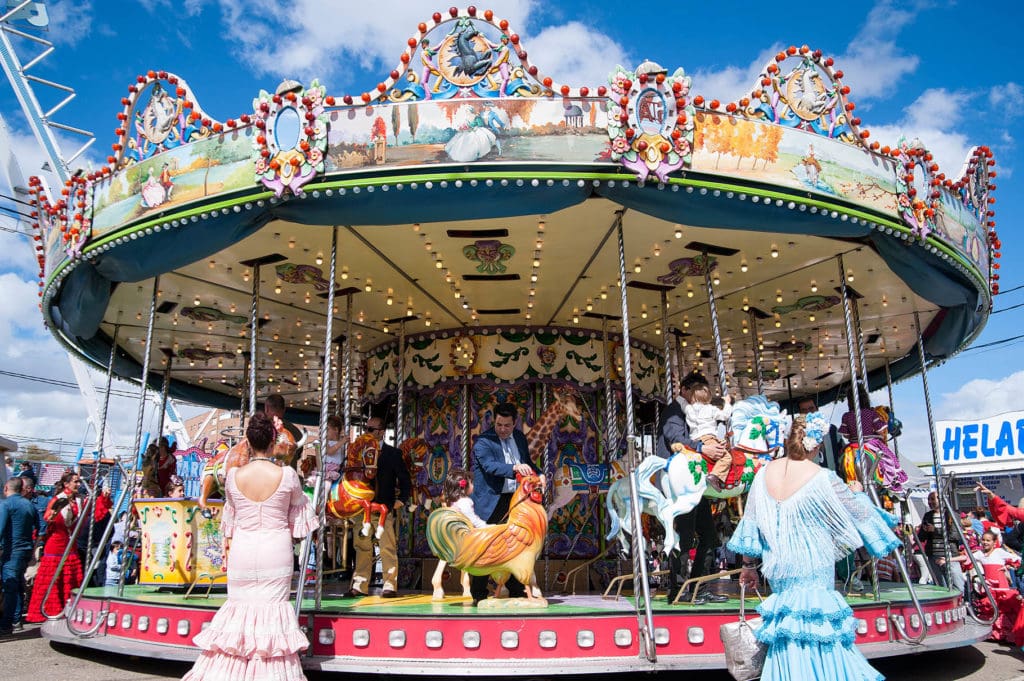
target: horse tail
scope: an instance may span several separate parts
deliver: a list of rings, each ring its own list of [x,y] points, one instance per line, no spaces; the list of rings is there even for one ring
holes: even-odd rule
[[[620,491],[624,482],[628,486],[628,482],[623,478],[612,483],[606,496],[606,507],[608,514],[610,524],[610,528],[605,538],[609,541],[617,537],[621,537],[623,533],[619,510],[617,503],[620,497]]]

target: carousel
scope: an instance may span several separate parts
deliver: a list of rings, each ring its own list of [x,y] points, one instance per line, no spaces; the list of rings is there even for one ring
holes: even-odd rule
[[[295,606],[312,642],[302,661],[308,669],[409,674],[590,673],[726,667],[718,626],[736,620],[740,595],[727,574],[711,582],[729,601],[699,605],[667,599],[647,558],[660,525],[670,547],[672,520],[706,497],[741,500],[757,467],[778,448],[779,425],[802,397],[823,403],[920,374],[927,394],[927,367],[964,349],[985,325],[998,277],[992,153],[977,146],[961,171],[943,173],[921,140],[873,141],[832,58],[807,46],[785,49],[766,65],[746,98],[721,103],[675,65],[608,66],[607,83],[564,85],[529,60],[525,40],[493,12],[469,8],[434,14],[414,29],[393,70],[369,93],[330,93],[318,83],[283,82],[224,119],[205,111],[183,77],[159,70],[137,76],[122,101],[108,165],[54,190],[33,178],[42,317],[64,348],[104,371],[188,402],[250,413],[270,394],[284,396],[292,422],[318,425],[324,443],[328,415],[339,415],[354,444],[365,413],[384,414],[409,462],[416,505],[399,511],[400,597],[340,598],[349,586],[333,573],[347,531],[362,532],[366,484],[348,475],[310,491],[329,528],[302,542],[298,565],[316,564],[310,579],[297,578]],[[48,639],[148,657],[194,660],[193,638],[213,616],[224,595],[216,486],[238,451],[225,449],[207,468],[201,499],[139,499],[130,484],[120,494],[134,506],[142,543],[138,583],[79,590],[62,612],[46,613]],[[498,403],[515,404],[535,462],[549,480],[528,540],[529,563],[546,608],[470,608],[451,565],[436,596],[432,582],[440,539],[428,522],[449,469],[469,466],[475,436],[490,427]],[[989,635],[991,625],[959,591],[915,584],[898,552],[900,580],[846,588],[858,622],[857,645],[870,658],[973,644]],[[707,463],[686,458],[692,488],[685,498],[654,500],[650,476],[668,474],[666,461],[650,455],[659,412],[692,369],[737,401],[731,430],[738,457],[719,491],[706,484]],[[838,468],[866,481],[876,503],[899,506],[903,493],[866,447],[853,447]],[[318,475],[317,443],[305,444],[306,473]],[[665,501],[672,502],[669,516],[641,515]],[[742,505],[723,500],[720,513],[738,513]]]

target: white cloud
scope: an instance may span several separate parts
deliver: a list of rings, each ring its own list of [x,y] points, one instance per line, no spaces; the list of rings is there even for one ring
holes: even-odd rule
[[[692,74],[692,92],[701,94],[706,98],[716,98],[724,102],[735,101],[748,95],[754,90],[759,75],[765,67],[782,48],[781,44],[776,44],[766,48],[745,67],[731,66],[716,70],[710,69],[699,69]]]
[[[607,82],[611,64],[630,65],[634,61],[622,46],[609,37],[581,23],[574,21],[564,25],[549,27],[530,37],[526,46],[530,61],[557,83],[563,83],[574,87],[589,86],[591,90]]]
[[[93,19],[93,8],[91,0],[63,0],[46,3],[50,32],[48,37],[54,42],[73,46],[90,36]]]
[[[941,403],[936,411],[936,418],[940,420],[949,418],[964,419],[980,419],[992,417],[1019,408],[1021,401],[1020,397],[1024,392],[1024,369],[997,380],[975,379],[968,382],[955,392],[943,394]]]
[[[911,105],[905,109],[900,120],[889,125],[870,125],[871,137],[888,146],[896,146],[901,136],[910,140],[917,138],[928,148],[947,177],[955,179],[963,172],[968,155],[973,145],[960,127],[964,123],[962,110],[975,99],[972,93],[962,90],[950,92],[943,88],[926,89]]]
[[[900,79],[916,70],[920,60],[917,56],[904,54],[896,40],[901,30],[913,21],[917,14],[917,8],[897,8],[890,2],[880,2],[872,8],[859,32],[851,41],[844,54],[836,56],[836,66],[844,72],[844,82],[851,84],[853,99],[866,99],[890,94]]]
[[[281,3],[271,0],[219,0],[219,6],[230,40],[235,41],[240,56],[256,73],[307,80],[312,77],[334,78],[340,88],[351,82],[348,73],[357,69],[368,71],[378,70],[382,77],[397,65],[399,53],[420,22],[427,21],[439,5],[421,0],[382,0],[360,3],[325,3],[320,0],[298,0],[293,3]],[[523,31],[535,2],[531,0],[510,0],[502,3],[500,14],[515,30]]]
[[[1004,107],[1015,115],[1019,115],[1019,111],[1024,105],[1024,89],[1020,84],[1013,82],[1009,82],[998,86],[992,87],[989,92],[989,103],[994,108]]]

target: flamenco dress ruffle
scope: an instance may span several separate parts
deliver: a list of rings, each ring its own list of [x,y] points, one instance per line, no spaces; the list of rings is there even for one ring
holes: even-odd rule
[[[54,616],[62,613],[65,605],[72,597],[72,592],[82,584],[84,573],[80,559],[76,551],[70,552],[61,570],[60,575],[50,591],[45,603],[43,599],[55,574],[63,551],[59,553],[44,553],[39,563],[39,567],[33,582],[33,587],[28,608],[25,614],[25,621],[29,623],[42,623],[46,621],[44,614]]]
[[[757,634],[758,639],[769,646],[761,677],[762,681],[803,681],[809,679],[827,679],[837,681],[854,681],[879,680],[883,678],[854,647],[856,632],[856,622],[850,607],[839,593],[833,589],[831,574],[819,579],[801,579],[771,584],[775,592],[758,607],[763,623]]]
[[[305,537],[320,526],[318,519],[298,488],[300,503],[292,504],[288,512],[288,523],[292,529],[270,533],[234,531],[228,563],[229,596],[207,627],[193,638],[193,643],[203,651],[190,672],[183,677],[186,681],[299,681],[305,679],[298,653],[307,648],[310,642],[299,626],[289,597],[292,578],[292,539]],[[257,562],[244,562],[245,556],[256,556]],[[232,518],[223,518],[229,526],[234,522]]]

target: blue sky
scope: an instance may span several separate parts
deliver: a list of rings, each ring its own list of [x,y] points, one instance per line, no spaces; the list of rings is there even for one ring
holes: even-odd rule
[[[477,6],[508,19],[535,64],[558,82],[596,87],[618,63],[631,67],[648,58],[693,76],[693,92],[727,101],[748,93],[758,72],[778,49],[805,44],[834,56],[865,125],[882,144],[895,144],[900,134],[919,137],[932,150],[946,175],[956,177],[972,144],[991,145],[997,159],[997,228],[1004,242],[1001,288],[1006,291],[1024,283],[1022,256],[1016,242],[1024,200],[1024,164],[1019,163],[1024,92],[1019,31],[1024,12],[1016,2],[932,2],[847,5],[824,12],[793,8],[773,10],[760,3],[636,3],[499,0]],[[97,162],[107,154],[126,87],[149,69],[170,71],[187,80],[204,110],[220,121],[246,113],[259,89],[272,90],[282,78],[320,79],[332,94],[361,93],[385,78],[418,23],[448,7],[416,0],[377,0],[365,4],[341,0],[141,0],[49,2],[50,38],[58,49],[32,72],[75,87],[79,97],[56,116],[57,121],[96,132],[97,142],[87,156]],[[74,381],[62,351],[42,327],[36,305],[35,268],[27,238],[7,231],[0,234],[0,370]],[[982,417],[1024,407],[1024,367],[1019,359],[1024,341],[968,350],[929,374],[937,419]],[[0,435],[81,440],[86,416],[76,392],[0,374]],[[900,450],[918,460],[930,459],[921,380],[911,379],[896,387],[895,407],[906,427]],[[7,83],[0,86],[0,102],[26,175],[37,171],[42,159],[26,129]],[[994,314],[975,346],[1020,335],[1024,307]],[[115,400],[111,417],[116,435],[128,443],[136,420],[135,406],[124,398]],[[1024,303],[1024,289],[996,297],[995,310]],[[15,228],[12,220],[0,218],[0,227]],[[44,107],[57,100],[41,94]],[[34,53],[18,43],[19,54]]]

